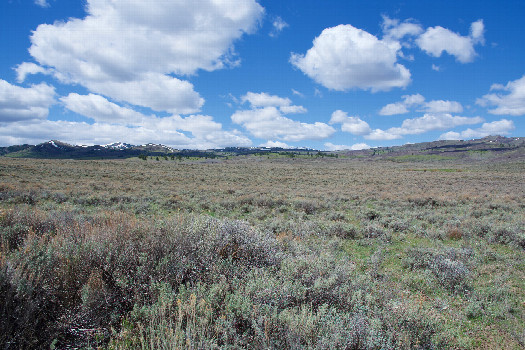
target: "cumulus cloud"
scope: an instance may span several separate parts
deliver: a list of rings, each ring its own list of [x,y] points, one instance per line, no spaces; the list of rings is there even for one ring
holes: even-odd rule
[[[275,18],[272,23],[272,31],[268,34],[272,37],[274,37],[278,36],[283,29],[289,26],[282,18],[278,16],[278,17]]]
[[[254,0],[237,0],[227,1],[199,0],[190,2],[153,0],[149,1],[127,1],[87,0],[87,14],[86,18],[39,25],[32,35],[30,53],[43,68],[52,68],[56,77],[64,82],[80,84],[95,93],[102,94],[113,99],[173,113],[191,113],[199,110],[203,102],[190,83],[174,78],[169,74],[182,75],[194,74],[199,69],[210,71],[237,64],[233,51],[233,43],[245,33],[253,32],[265,10]]]
[[[241,102],[244,103],[249,102],[252,108],[265,107],[278,107],[281,113],[286,114],[291,114],[306,113],[307,109],[302,106],[292,105],[292,101],[288,98],[285,98],[263,92],[259,93],[248,92],[247,94],[241,97]]]
[[[341,110],[337,110],[332,113],[331,118],[329,122],[331,124],[341,124],[341,130],[355,135],[367,135],[372,131],[369,125],[364,121],[357,117],[349,117],[346,112]]]
[[[249,102],[252,108],[259,107],[269,107],[271,106],[276,107],[287,106],[291,105],[292,101],[288,98],[283,98],[275,95],[271,95],[265,92],[259,93],[248,92],[247,94],[241,97],[242,103]]]
[[[180,148],[215,148],[229,146],[251,146],[251,141],[237,130],[227,131],[222,129],[222,124],[215,122],[211,116],[203,115],[192,115],[185,117],[178,115],[160,118],[153,115],[148,116],[117,104],[109,101],[101,96],[92,94],[82,95],[72,93],[60,99],[66,108],[79,114],[95,120],[95,126],[87,126],[81,123],[71,124],[82,130],[92,129],[96,130],[100,129],[104,130],[110,125],[115,128],[115,135],[101,134],[113,137],[113,141],[122,140],[131,143],[137,142],[142,143],[152,142],[170,145]],[[185,133],[191,133],[193,137],[188,137]],[[135,132],[140,136],[130,135]],[[149,142],[146,137],[153,137]]]
[[[306,113],[307,111],[307,109],[305,107],[296,105],[292,105],[290,106],[284,106],[280,107],[280,111],[284,114],[293,114]]]
[[[365,143],[358,143],[350,146],[346,145],[337,145],[329,142],[324,144],[326,150],[330,151],[349,150],[359,150],[368,149],[371,147]]]
[[[397,58],[401,48],[400,42],[388,40],[381,40],[367,32],[349,25],[339,25],[335,27],[324,29],[320,35],[314,39],[313,46],[304,54],[293,53],[290,59],[291,63],[316,82],[330,89],[341,91],[356,88],[373,91],[388,90],[397,87],[406,87],[410,81],[410,73],[407,68],[397,62]]]
[[[474,45],[479,44],[484,44],[484,24],[482,20],[479,20],[471,24],[470,33],[468,36],[462,36],[447,29],[440,26],[426,28],[428,29],[415,40],[420,49],[424,51],[428,54],[435,57],[440,57],[444,51],[445,52],[456,57],[456,60],[462,63],[472,62],[476,55]]]
[[[506,135],[516,128],[515,127],[513,121],[505,119],[488,123],[484,123],[480,128],[472,129],[467,129],[461,132],[453,132],[453,131],[442,134],[439,138],[441,140],[453,140],[470,139],[479,138],[491,135]]]
[[[388,104],[381,108],[379,112],[380,115],[394,115],[405,114],[409,112],[409,110],[406,105],[402,102],[395,102],[397,103],[392,103]]]
[[[29,75],[39,74],[39,73],[48,75],[52,74],[52,70],[44,68],[34,63],[30,62],[23,62],[16,67],[15,70],[17,74],[17,81],[20,83],[24,82],[28,74]]]
[[[283,148],[288,149],[292,147],[283,142],[277,141],[267,141],[267,142],[260,145],[260,147],[277,148]]]
[[[391,128],[387,130],[390,133],[398,135],[420,134],[431,131],[438,130],[443,130],[463,125],[483,123],[483,118],[479,117],[468,117],[456,116],[446,113],[438,114],[426,113],[422,117],[410,119],[405,119],[400,127]]]
[[[499,93],[495,93],[487,94],[482,97],[477,99],[476,103],[484,107],[494,106],[496,108],[489,109],[489,113],[497,115],[507,115],[518,116],[525,115],[525,75],[517,80],[508,82],[506,86],[499,84],[493,84],[490,91],[502,91]]]
[[[372,129],[369,124],[357,117],[349,117],[345,111],[338,110],[332,113],[330,124],[340,123],[342,131],[356,135],[360,135],[369,140],[388,140],[401,139],[404,135],[419,134],[436,130],[443,130],[462,125],[482,123],[483,119],[479,117],[468,117],[456,116],[446,113],[426,113],[421,117],[409,119],[405,119],[400,127],[393,127],[386,130],[378,129]],[[418,103],[422,100],[422,95],[408,95],[403,97],[408,105]]]
[[[332,115],[330,124],[340,123],[342,131],[361,136],[368,140],[392,140],[399,139],[406,135],[420,134],[431,131],[438,130],[443,130],[462,125],[475,124],[483,122],[483,119],[479,117],[469,117],[455,116],[445,113],[426,113],[421,117],[409,119],[405,119],[402,123],[400,127],[393,127],[386,130],[378,129],[373,129],[365,122],[357,117],[348,117],[346,113],[340,110],[336,110]],[[406,96],[406,100],[419,100],[418,95]]]
[[[404,114],[409,112],[409,108],[414,107],[418,107],[418,111],[421,111],[429,113],[460,113],[464,110],[460,102],[444,100],[433,100],[425,103],[425,99],[421,94],[406,95],[402,96],[403,100],[404,101],[388,104],[380,109],[379,114],[382,115],[391,115]]]
[[[426,112],[433,113],[459,113],[463,112],[463,108],[461,104],[456,101],[440,100],[434,100],[426,103],[423,107]]]
[[[129,126],[104,123],[97,123],[91,124],[83,122],[37,120],[0,124],[0,145],[8,145],[28,143],[35,144],[52,139],[56,139],[73,144],[108,144],[117,140],[133,144],[158,143],[181,149],[206,149],[233,146],[251,146],[251,140],[238,131],[223,131],[219,123],[212,122],[210,116],[192,116],[185,118],[178,116],[164,118],[149,118],[139,125]],[[193,138],[185,134],[186,129],[192,133]]]
[[[281,112],[275,107],[267,107],[249,110],[243,110],[235,112],[231,117],[233,122],[242,126],[255,137],[263,139],[277,139],[287,141],[295,141],[324,139],[332,135],[335,131],[332,127],[324,123],[316,122],[312,124],[296,121],[283,116]]]
[[[0,123],[5,122],[11,122],[35,119],[45,119],[48,115],[50,106],[55,103],[55,87],[43,83],[26,88],[10,84],[6,81],[0,79]]]
[[[76,93],[71,93],[67,96],[61,97],[60,100],[66,108],[74,112],[92,119],[97,122],[109,123],[135,124],[145,120],[146,116],[129,108],[122,107],[109,101],[105,98],[99,95],[92,94],[86,95],[80,95]]]
[[[392,19],[387,16],[383,16],[382,30],[383,30],[385,40],[398,41],[406,37],[414,37],[419,35],[423,32],[423,28],[418,24],[410,20],[401,21],[397,19]]]
[[[166,75],[154,73],[148,73],[134,80],[122,82],[118,81],[109,81],[89,84],[92,91],[97,91],[116,100],[150,108],[157,111],[166,111],[172,113],[179,113],[186,114],[198,112],[204,103],[204,99],[193,89],[193,85],[187,81],[182,80]]]
[[[380,115],[391,115],[404,114],[409,112],[409,107],[416,105],[420,105],[424,103],[425,99],[422,95],[418,94],[412,95],[406,95],[402,96],[403,100],[404,101],[388,104],[382,108],[379,112]]]

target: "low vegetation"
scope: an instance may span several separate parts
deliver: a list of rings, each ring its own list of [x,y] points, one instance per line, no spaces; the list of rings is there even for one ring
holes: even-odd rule
[[[459,160],[448,157],[401,157],[389,159],[249,155],[216,159],[183,159],[59,160],[0,158],[0,343],[3,349],[64,349],[68,348],[145,349],[522,349],[525,345],[525,163],[518,160],[492,162]]]

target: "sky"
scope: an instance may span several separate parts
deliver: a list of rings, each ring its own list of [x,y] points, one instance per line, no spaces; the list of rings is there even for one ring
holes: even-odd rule
[[[0,5],[0,146],[41,143],[52,139],[79,145],[101,145],[119,142],[134,144],[156,143],[183,149],[204,149],[230,147],[305,147],[324,150],[357,149],[450,139],[472,139],[492,135],[525,137],[525,0],[483,1],[454,1],[248,0],[1,0]]]

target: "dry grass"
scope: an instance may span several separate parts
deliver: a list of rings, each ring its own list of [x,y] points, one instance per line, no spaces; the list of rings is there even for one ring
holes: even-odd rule
[[[145,161],[136,159],[103,161],[12,159],[0,157],[0,311],[1,343],[4,348],[95,346],[114,348],[347,348],[364,349],[399,348],[487,348],[488,344],[501,348],[518,349],[525,346],[525,230],[525,164],[461,163],[449,160],[413,163],[348,159],[271,158],[251,156],[218,161]]]

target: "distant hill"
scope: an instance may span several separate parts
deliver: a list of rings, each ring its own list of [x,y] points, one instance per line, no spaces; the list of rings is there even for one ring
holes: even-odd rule
[[[106,145],[85,146],[71,145],[57,140],[53,140],[36,145],[18,145],[6,147],[0,147],[0,156],[23,158],[88,159],[112,159],[149,156],[166,157],[203,157],[212,158],[238,155],[265,154],[275,153],[281,155],[293,156],[297,155],[324,156],[328,155],[348,158],[381,159],[386,159],[394,161],[410,161],[466,158],[471,159],[495,159],[500,158],[525,159],[525,137],[516,137],[489,136],[480,139],[470,140],[454,140],[427,142],[390,147],[382,147],[356,151],[345,150],[336,152],[320,151],[312,149],[292,149],[257,147],[230,147],[221,149],[203,150],[179,150],[163,145],[156,144],[134,145],[118,142]]]
[[[488,136],[480,139],[466,140],[449,140],[409,144],[401,146],[375,148],[357,151],[341,151],[342,154],[349,157],[358,157],[376,159],[388,159],[394,161],[406,161],[452,159],[464,158],[473,159],[495,159],[502,158],[521,159],[525,160],[525,137],[518,137]]]

